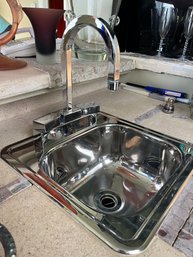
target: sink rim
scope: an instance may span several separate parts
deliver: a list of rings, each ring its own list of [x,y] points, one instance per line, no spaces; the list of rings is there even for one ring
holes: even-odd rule
[[[71,194],[56,184],[55,182],[40,171],[38,173],[28,166],[24,164],[17,158],[14,155],[17,148],[21,150],[24,145],[29,145],[40,139],[40,134],[15,143],[6,147],[0,152],[3,159],[23,176],[45,193],[53,200],[58,202],[69,214],[79,221],[99,238],[113,249],[118,252],[126,254],[137,254],[143,251],[151,241],[157,230],[167,213],[174,203],[177,197],[185,186],[186,182],[193,176],[193,156],[189,154],[185,162],[184,169],[182,169],[176,177],[174,181],[170,181],[171,184],[163,195],[158,205],[161,206],[167,194],[168,199],[168,203],[167,207],[163,206],[161,214],[158,210],[153,211],[146,223],[138,235],[137,235],[131,240],[124,242],[117,240],[107,233],[102,225],[98,221],[103,218],[101,214],[90,209],[79,201]],[[141,130],[150,135],[179,144],[186,144],[186,142],[143,127],[133,123],[115,117],[106,113],[100,112],[100,114],[106,117],[136,129]],[[75,135],[77,137],[86,130],[90,130],[90,128],[86,128],[85,130],[82,130]],[[151,230],[147,238],[145,230]],[[151,224],[152,219],[156,220],[156,224]],[[183,173],[183,177],[179,176]],[[178,185],[178,189],[174,187]]]

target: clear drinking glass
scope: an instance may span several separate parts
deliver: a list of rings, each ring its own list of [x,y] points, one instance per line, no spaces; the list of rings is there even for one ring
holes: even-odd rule
[[[158,52],[158,57],[162,56],[161,55],[164,39],[165,39],[171,27],[172,21],[174,17],[175,13],[174,8],[175,7],[167,5],[162,7],[159,22],[159,30],[160,40]]]
[[[78,16],[87,14],[88,15],[92,15],[98,18],[103,18],[107,22],[108,22],[112,29],[119,23],[119,19],[117,15],[119,10],[120,6],[122,0],[68,0],[64,0],[64,9],[66,10],[65,14],[66,26],[74,18]],[[94,28],[90,27],[82,28],[79,32],[74,45],[74,50],[76,57],[89,60],[98,61],[106,60],[107,54],[106,47],[103,40],[98,32]]]
[[[183,60],[185,60],[185,56],[187,51],[189,40],[192,38],[193,34],[193,6],[190,6],[187,11],[184,23],[184,32],[185,42],[182,55],[181,58]]]

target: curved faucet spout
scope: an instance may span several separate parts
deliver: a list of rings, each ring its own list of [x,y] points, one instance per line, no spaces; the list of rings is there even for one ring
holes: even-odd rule
[[[119,45],[116,37],[110,26],[103,19],[94,17],[89,15],[83,15],[79,17],[72,20],[68,25],[65,31],[64,36],[63,48],[65,52],[66,56],[66,76],[67,98],[67,107],[68,111],[72,111],[72,60],[71,62],[72,54],[72,47],[75,41],[76,36],[79,30],[87,26],[90,26],[94,28],[99,32],[103,39],[106,45],[108,53],[109,68],[108,79],[108,88],[113,91],[118,90],[119,80],[120,55]]]

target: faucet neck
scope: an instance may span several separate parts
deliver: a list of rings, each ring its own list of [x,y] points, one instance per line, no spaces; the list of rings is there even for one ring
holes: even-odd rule
[[[71,111],[72,109],[72,92],[73,94],[72,87],[72,59],[71,61],[72,53],[72,48],[68,46],[67,48],[66,46],[66,93],[67,107],[67,111]]]
[[[88,15],[84,15],[74,19],[70,22],[66,28],[64,35],[63,49],[66,55],[66,70],[67,104],[67,110],[72,110],[72,60],[71,62],[72,56],[72,47],[75,41],[76,36],[79,30],[87,26],[91,26],[99,32],[103,39],[106,45],[108,52],[108,59],[110,67],[109,66],[108,81],[108,88],[114,91],[118,89],[119,79],[120,55],[119,45],[116,37],[110,26],[107,22],[100,18],[100,19],[93,16]]]

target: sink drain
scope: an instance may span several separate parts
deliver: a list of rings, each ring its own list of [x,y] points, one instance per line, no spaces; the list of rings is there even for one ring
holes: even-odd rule
[[[95,202],[98,209],[107,213],[113,212],[117,210],[121,207],[121,199],[116,193],[109,191],[101,191],[103,192],[98,192],[95,197]]]
[[[157,169],[158,169],[161,163],[161,160],[155,156],[147,156],[149,157],[145,158],[144,163],[145,164],[150,167]]]

